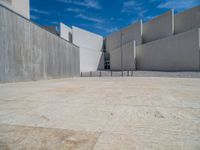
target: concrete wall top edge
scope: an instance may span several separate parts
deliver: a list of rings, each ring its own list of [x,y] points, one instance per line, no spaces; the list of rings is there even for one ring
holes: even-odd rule
[[[114,32],[106,37],[106,49],[107,51],[111,51],[117,48],[122,46],[123,45],[135,40],[136,41],[136,45],[138,45],[142,44],[142,21],[138,22],[137,22],[116,32]]]
[[[200,63],[199,38],[199,29],[194,29],[189,31],[175,35],[164,38],[163,39],[140,45],[136,47],[137,51],[136,53],[137,55],[137,67],[139,70],[143,70],[172,71],[198,71],[199,69]]]
[[[174,14],[174,10],[172,9],[168,11],[158,16],[157,16],[150,20],[142,24],[145,25],[151,22],[155,22],[156,21],[164,16],[171,14]]]
[[[28,19],[30,19],[30,4],[29,0],[0,0],[0,5],[2,5],[14,11],[19,14]]]
[[[194,28],[199,28],[200,26],[200,6],[196,6],[198,7],[194,7],[183,12],[176,14],[175,14],[174,18],[175,16],[175,34],[176,34],[190,30]]]
[[[143,36],[142,34],[143,39],[143,43],[145,43],[160,39],[174,34],[174,14],[173,10],[171,10],[167,12],[143,24],[142,28]]]
[[[0,26],[2,30],[0,30],[0,43],[4,42],[6,44],[1,45],[0,51],[2,52],[0,56],[0,81],[10,82],[38,80],[59,78],[76,76],[80,76],[79,57],[79,49],[73,45],[53,34],[34,24],[27,19],[4,7],[0,7],[0,16],[1,20],[0,22]],[[8,58],[6,59],[2,59],[2,56]],[[1,66],[2,63],[8,66]],[[7,69],[10,71],[5,71]],[[4,70],[4,72],[1,71]]]
[[[72,26],[73,42],[75,44],[79,46],[80,47],[88,48],[88,49],[97,51],[101,51],[103,47],[103,36],[101,36],[99,35],[85,30],[74,26]]]
[[[60,27],[61,25],[64,26],[70,30],[72,30],[72,28],[65,24],[61,22],[60,23]]]
[[[39,28],[40,28],[45,31],[51,34],[57,38],[59,38],[66,42],[69,42],[67,43],[71,44],[76,47],[79,48],[79,46],[73,43],[71,43],[65,39],[57,35],[56,35],[45,29],[41,26],[34,22],[28,19],[20,14],[5,6],[1,4],[0,3],[0,7],[1,7],[13,13],[18,16],[22,17],[23,18],[27,21],[34,25],[35,25]]]
[[[176,13],[175,16],[181,15],[181,14],[189,12],[193,10],[199,10],[200,6],[200,5],[193,7],[186,10],[185,11]]]
[[[182,35],[188,32],[189,33],[190,32],[194,32],[198,33],[198,32],[200,29],[200,28],[195,28],[197,29],[194,29],[184,32],[174,35],[173,35],[163,38],[153,41],[147,43],[141,44],[143,45],[138,45],[138,47],[141,46],[150,44],[154,43],[165,40],[169,38],[169,39],[173,37],[174,37],[174,38]]]
[[[72,42],[72,36],[70,36],[70,33],[72,35],[72,28],[71,28],[63,23],[61,21],[60,23],[60,36],[68,41]]]
[[[82,32],[85,32],[87,34],[91,34],[91,36],[95,36],[94,37],[103,39],[103,36],[97,34],[84,29],[74,26],[72,26],[72,29],[74,29],[78,30]]]
[[[130,28],[134,26],[140,24],[138,25],[142,25],[142,20],[139,21],[132,24],[122,28],[117,31],[113,32],[105,37],[106,38],[110,38],[108,37],[113,35],[111,34],[117,34],[117,33]]]

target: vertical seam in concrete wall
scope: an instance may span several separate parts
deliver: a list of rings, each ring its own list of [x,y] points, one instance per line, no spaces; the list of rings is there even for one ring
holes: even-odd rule
[[[174,36],[175,30],[175,20],[174,9],[171,10],[172,14],[172,33]]]
[[[120,30],[120,35],[121,39],[120,37],[121,41],[120,40],[121,43],[120,45],[121,49],[121,71],[123,71],[123,54],[122,41],[123,34]]]
[[[200,28],[198,28],[198,39],[199,43],[198,41],[199,45],[198,43],[199,51],[199,72],[200,70]]]
[[[137,70],[136,65],[137,67],[136,62],[136,41],[134,39],[134,60],[135,70]]]
[[[143,22],[144,21],[140,20],[141,24],[140,22],[141,30],[141,44],[143,44]]]

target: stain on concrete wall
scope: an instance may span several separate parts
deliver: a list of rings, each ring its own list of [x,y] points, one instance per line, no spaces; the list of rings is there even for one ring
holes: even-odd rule
[[[79,48],[53,34],[34,24],[22,17],[17,15],[16,14],[1,6],[0,7],[0,36],[1,34],[0,43],[0,78],[0,82],[7,82],[26,81],[33,80],[52,79],[65,77],[80,76],[79,63]]]

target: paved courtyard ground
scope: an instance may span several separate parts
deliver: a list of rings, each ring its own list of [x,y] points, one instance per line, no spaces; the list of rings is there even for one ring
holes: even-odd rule
[[[103,77],[101,78],[78,78],[55,80],[33,82],[0,84],[0,149],[46,149],[87,150],[154,150],[158,149],[163,150],[167,149],[174,150],[180,149],[185,150],[200,150],[200,78],[146,77]]]

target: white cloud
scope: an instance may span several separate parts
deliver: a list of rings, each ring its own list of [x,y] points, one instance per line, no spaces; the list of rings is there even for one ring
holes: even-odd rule
[[[79,0],[57,0],[58,2],[62,2],[76,5],[83,6],[89,8],[97,9],[101,9],[101,7],[97,0],[81,0],[83,1]]]
[[[86,10],[75,8],[68,8],[66,9],[65,10],[65,11],[77,13],[84,12]]]
[[[51,24],[55,24],[55,25],[59,24],[58,21],[52,21]]]
[[[158,5],[158,8],[162,8],[160,9],[165,8],[170,9],[174,9],[178,11],[182,11],[182,10],[190,8],[196,6],[200,4],[200,0],[170,0],[166,1]]]
[[[31,12],[35,12],[36,13],[45,15],[49,15],[49,13],[45,11],[40,10],[33,8],[31,8]]]
[[[133,11],[136,6],[136,2],[134,0],[130,0],[125,2],[124,1],[123,6],[121,12],[125,12],[128,13],[133,12]],[[137,5],[137,7],[138,7],[138,6]]]
[[[119,30],[117,27],[112,27],[99,24],[97,24],[93,26],[95,28],[103,31],[107,33],[111,33]]]
[[[98,23],[101,23],[105,20],[101,19],[92,17],[89,17],[83,14],[80,14],[76,16],[76,17],[86,20]]]
[[[145,10],[142,4],[137,2],[134,0],[128,0],[130,1],[125,1],[123,4],[123,6],[121,12],[125,13],[129,15],[131,14],[135,14],[136,15],[133,20],[136,21],[134,20],[139,20],[143,18],[148,11],[146,8]]]

